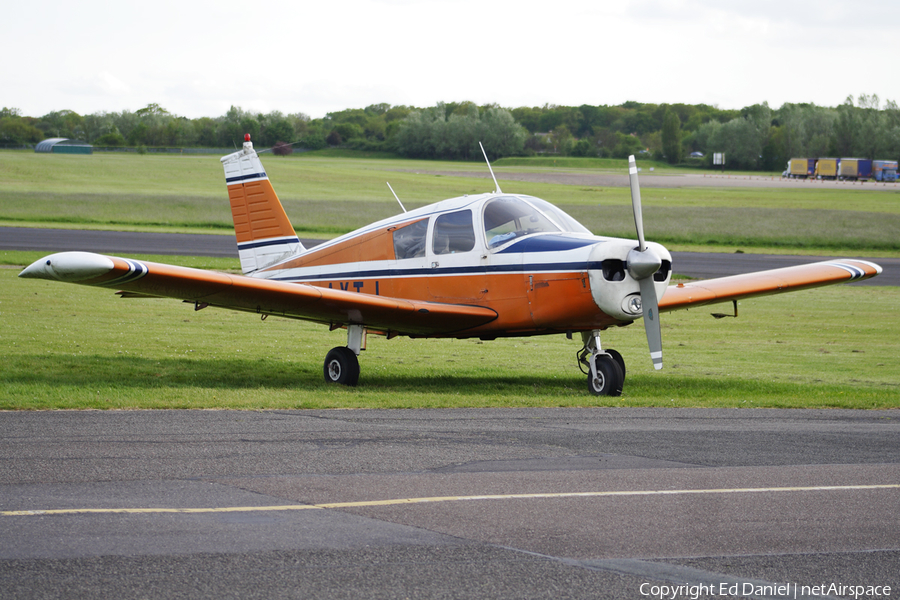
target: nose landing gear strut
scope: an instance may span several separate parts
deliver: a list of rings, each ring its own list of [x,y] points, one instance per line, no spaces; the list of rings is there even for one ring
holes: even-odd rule
[[[626,372],[624,361],[620,353],[611,349],[603,350],[600,341],[599,330],[590,332],[583,332],[584,347],[578,352],[577,358],[580,370],[587,375],[588,389],[593,395],[602,396],[621,396]]]

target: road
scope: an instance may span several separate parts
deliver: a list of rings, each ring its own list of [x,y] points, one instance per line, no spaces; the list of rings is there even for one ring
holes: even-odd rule
[[[870,597],[893,597],[900,593],[900,413],[894,411],[589,408],[512,409],[293,411],[68,411],[0,412],[0,596],[7,598],[593,598],[693,597],[688,587],[673,595],[659,586],[708,586],[700,597],[782,598],[849,595],[829,586],[869,586]]]
[[[882,182],[870,181],[862,182],[812,179],[793,179],[771,176],[706,173],[678,174],[656,174],[647,169],[641,169],[640,184],[641,188],[731,187],[752,188],[785,188],[819,190],[825,189],[850,191],[857,190],[895,192],[900,190],[900,182]],[[630,187],[629,175],[605,172],[569,172],[561,170],[526,172],[518,171],[516,167],[496,168],[496,174],[499,181],[515,181],[603,187]],[[490,173],[485,171],[445,171],[410,169],[396,169],[403,172],[482,179],[491,179]]]
[[[117,253],[209,256],[238,258],[234,235],[173,234],[50,229],[0,228],[0,250],[30,250],[51,252],[78,250],[102,253]],[[710,278],[825,260],[829,257],[815,257],[782,255],[672,252],[675,272],[689,277]],[[900,258],[869,258],[885,269],[878,277],[850,285],[900,286]],[[309,247],[322,240],[301,240]]]

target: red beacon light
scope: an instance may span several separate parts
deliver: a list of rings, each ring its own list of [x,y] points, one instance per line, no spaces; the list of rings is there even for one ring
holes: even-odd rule
[[[244,137],[244,141],[247,142],[251,141],[251,137],[249,133],[246,133]]]

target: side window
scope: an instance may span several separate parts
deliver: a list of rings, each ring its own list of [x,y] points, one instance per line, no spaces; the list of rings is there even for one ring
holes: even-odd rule
[[[416,222],[398,229],[393,232],[393,239],[395,255],[396,259],[404,259],[421,257],[425,256],[425,248],[428,219],[423,219]]]
[[[475,238],[471,210],[463,210],[457,212],[440,215],[435,222],[433,238],[433,250],[436,255],[467,252],[473,250],[475,243]]]

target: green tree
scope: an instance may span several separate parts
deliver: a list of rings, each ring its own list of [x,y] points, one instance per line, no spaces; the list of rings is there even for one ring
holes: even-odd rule
[[[736,118],[724,124],[716,131],[716,135],[710,141],[713,152],[725,152],[726,164],[741,169],[758,169],[762,147],[756,127],[750,120],[742,118]]]
[[[833,133],[834,137],[834,145],[838,154],[842,156],[851,157],[859,128],[856,110],[853,104],[853,96],[848,96],[844,103],[837,108],[838,115],[834,125]]]
[[[36,127],[30,124],[23,118],[15,116],[0,117],[0,144],[20,145],[37,143],[46,137],[44,133]]]
[[[714,143],[718,138],[718,132],[722,127],[722,123],[714,120],[703,124],[698,129],[693,135],[693,141],[692,146],[693,150],[703,152],[710,161],[712,152],[722,151],[715,147]]]
[[[480,122],[480,139],[489,150],[492,159],[506,156],[521,155],[524,151],[524,142],[527,136],[526,130],[515,122],[510,112],[498,107],[492,107],[482,111]]]
[[[680,162],[682,157],[681,128],[681,121],[677,113],[674,110],[666,109],[663,119],[663,124],[661,132],[662,140],[662,151],[666,159],[669,164],[676,164]]]
[[[359,138],[364,137],[364,131],[361,125],[354,122],[342,122],[335,125],[333,130],[339,134],[343,141],[347,141]]]
[[[61,111],[54,111],[43,116],[39,120],[35,125],[39,129],[43,131],[46,137],[61,137],[75,139],[82,139],[86,137],[83,128],[83,120],[81,116],[73,111],[69,110],[63,110]]]
[[[290,120],[281,113],[277,111],[273,111],[266,115],[262,115],[257,119],[260,121],[262,130],[260,143],[267,147],[274,147],[277,142],[284,142],[289,144],[296,140],[295,135],[294,127]]]
[[[612,150],[612,155],[617,158],[626,158],[630,155],[636,154],[643,149],[643,145],[637,136],[616,132],[615,135],[615,145]]]
[[[574,140],[571,132],[567,126],[562,123],[549,132],[550,134],[550,141],[555,152],[561,155],[568,155],[571,149],[574,144]]]
[[[105,134],[93,140],[93,144],[97,146],[102,146],[115,147],[124,146],[126,141],[124,137],[118,131],[114,131]]]
[[[301,146],[309,150],[320,150],[328,146],[325,135],[318,132],[309,133],[301,139]]]
[[[369,118],[366,123],[364,131],[364,134],[367,139],[371,139],[384,140],[386,136],[387,125],[383,115],[377,115]]]
[[[209,117],[202,117],[191,122],[194,130],[194,137],[197,143],[201,147],[213,148],[217,146],[216,132],[218,124],[215,120]]]
[[[380,103],[374,104],[365,107],[364,112],[369,115],[379,116],[383,116],[391,109],[391,105],[388,103]]]
[[[401,122],[394,139],[394,145],[399,153],[413,158],[429,158],[466,159],[481,156],[476,142],[481,141],[492,159],[524,152],[524,142],[528,132],[517,124],[509,111],[496,107],[489,107],[483,110],[473,105],[466,107],[464,114],[456,113],[448,116],[445,103],[440,103],[434,107],[412,112]]]
[[[588,139],[581,139],[576,142],[571,151],[571,156],[586,157],[593,157],[597,156],[597,151]]]
[[[400,121],[408,116],[412,112],[412,108],[405,106],[393,106],[383,115],[386,123],[390,123]]]
[[[539,108],[527,107],[520,107],[512,110],[511,113],[517,123],[525,127],[527,131],[533,134],[539,132],[538,128],[540,124],[540,119],[541,113]]]
[[[222,119],[217,130],[217,146],[232,148],[240,148],[243,143],[245,134],[250,132],[251,136],[258,131],[258,122],[249,113],[245,113],[240,107],[231,106],[226,114]],[[251,126],[251,121],[255,123],[257,131],[248,131],[244,125]]]
[[[148,125],[140,121],[129,133],[126,139],[129,146],[139,146],[148,144],[147,139],[149,131]]]
[[[85,134],[85,141],[92,143],[99,137],[117,130],[113,122],[113,115],[109,113],[101,112],[84,116],[82,121]]]

